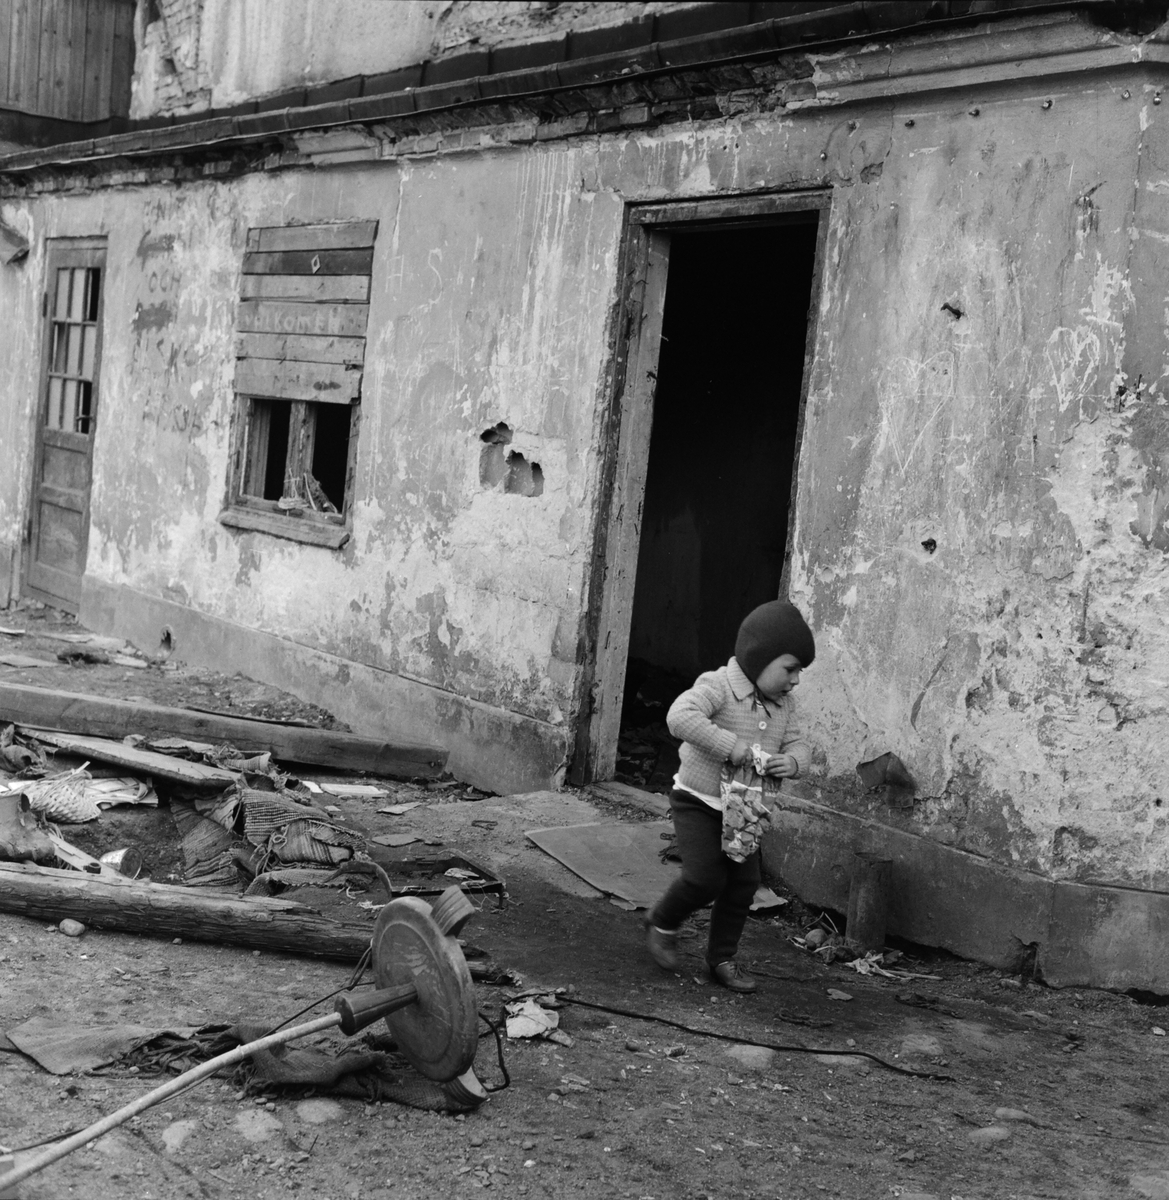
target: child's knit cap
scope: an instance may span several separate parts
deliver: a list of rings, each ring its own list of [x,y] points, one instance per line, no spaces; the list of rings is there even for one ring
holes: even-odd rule
[[[747,678],[754,683],[762,671],[775,659],[789,653],[799,660],[802,667],[809,667],[815,658],[815,646],[812,632],[800,612],[789,601],[775,600],[757,607],[743,620],[736,639],[734,655]]]

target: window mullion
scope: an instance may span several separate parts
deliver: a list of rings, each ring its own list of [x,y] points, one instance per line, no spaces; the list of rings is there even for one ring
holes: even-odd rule
[[[294,401],[290,403],[291,409],[284,492],[283,499],[298,499],[307,501],[307,492],[304,482],[304,473],[310,469],[312,460],[313,422],[312,405],[303,401]]]

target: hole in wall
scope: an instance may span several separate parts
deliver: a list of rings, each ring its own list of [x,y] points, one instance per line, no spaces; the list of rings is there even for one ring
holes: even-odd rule
[[[480,439],[484,444],[480,454],[480,483],[486,488],[494,488],[502,485],[503,492],[530,497],[540,496],[544,489],[544,475],[539,463],[529,461],[521,452],[505,450],[513,439],[513,431],[506,423],[501,422],[481,432]]]
[[[501,422],[481,433],[480,439],[484,444],[480,454],[480,484],[487,488],[493,488],[505,479],[507,472],[506,457],[503,447],[512,441],[512,431],[506,423]]]
[[[480,436],[481,441],[493,445],[499,444],[503,445],[508,444],[512,441],[512,430],[506,423],[500,422],[494,426],[484,431]]]
[[[521,453],[512,451],[507,456],[507,473],[504,485],[504,492],[532,497],[542,494],[544,484],[542,471],[538,463],[530,463]]]
[[[937,548],[937,543],[935,539],[929,536],[920,543],[923,549],[930,555],[934,554]]]
[[[159,653],[162,655],[168,655],[172,653],[175,647],[175,639],[172,628],[168,626],[164,626],[160,634]]]

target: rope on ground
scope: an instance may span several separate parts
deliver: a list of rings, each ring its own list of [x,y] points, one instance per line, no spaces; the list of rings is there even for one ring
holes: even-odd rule
[[[804,1053],[850,1057],[864,1057],[893,1072],[911,1077],[941,1082],[955,1082],[955,1077],[947,1074],[919,1071],[894,1064],[870,1052],[852,1048],[843,1050],[764,1042],[697,1028],[659,1016],[586,1001],[558,993],[556,997],[558,1002],[572,1004],[629,1018],[662,1024],[696,1036],[704,1037],[786,1053]]]

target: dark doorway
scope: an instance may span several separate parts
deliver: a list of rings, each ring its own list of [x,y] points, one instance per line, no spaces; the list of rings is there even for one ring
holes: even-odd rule
[[[748,610],[779,595],[786,551],[817,236],[816,212],[790,216],[783,224],[672,233],[633,607],[617,769],[618,779],[667,791],[676,765],[674,746],[663,726],[667,704],[701,672],[722,666],[732,654],[737,627]]]

